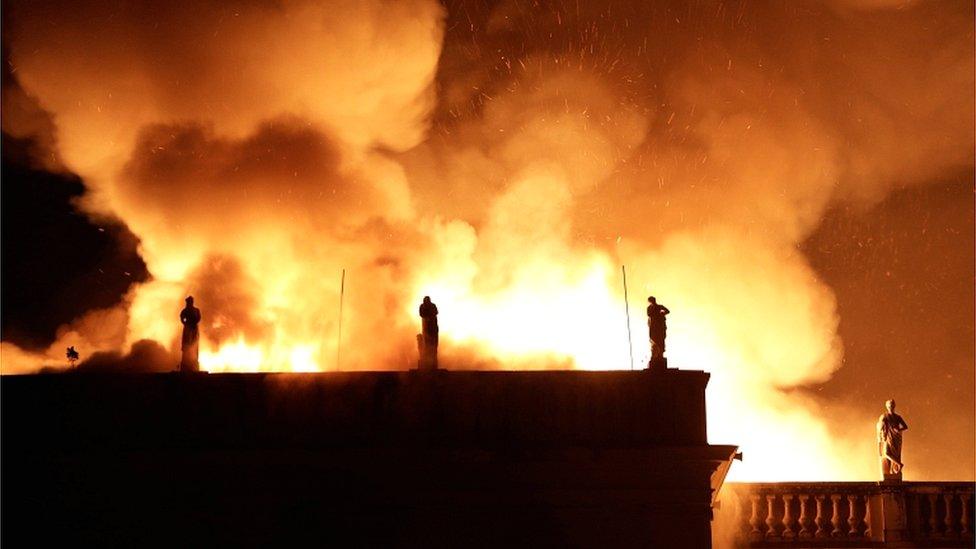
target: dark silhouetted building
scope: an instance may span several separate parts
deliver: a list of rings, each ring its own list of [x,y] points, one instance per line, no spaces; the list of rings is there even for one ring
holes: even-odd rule
[[[705,389],[709,376],[704,372],[671,370],[662,372],[581,372],[432,371],[310,374],[134,375],[68,374],[2,378],[3,493],[3,541],[15,546],[68,542],[71,546],[266,545],[453,547],[709,547],[713,501],[735,454],[735,447],[710,445],[706,438]]]

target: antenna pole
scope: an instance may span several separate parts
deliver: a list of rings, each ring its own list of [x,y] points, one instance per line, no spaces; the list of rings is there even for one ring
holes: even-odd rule
[[[621,266],[622,271],[623,281],[625,309],[629,351],[630,365],[630,369],[633,371],[634,367],[633,348],[630,322],[629,307],[626,272],[624,265]]]
[[[340,370],[341,364],[342,319],[343,315],[344,292],[345,270],[343,267],[342,271],[340,289],[339,317],[338,322],[337,351],[336,366],[336,370]]]

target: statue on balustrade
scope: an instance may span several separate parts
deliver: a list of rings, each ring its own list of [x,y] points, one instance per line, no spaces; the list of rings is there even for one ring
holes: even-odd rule
[[[180,312],[180,320],[183,325],[183,329],[181,342],[182,356],[180,367],[181,372],[195,372],[199,371],[199,330],[198,326],[201,319],[201,313],[199,309],[194,306],[194,298],[190,296],[185,299],[186,307]]]
[[[420,360],[419,369],[437,369],[437,355],[439,340],[439,330],[437,318],[438,312],[436,305],[432,302],[429,296],[425,296],[422,303],[419,308],[419,314],[422,320],[422,334],[418,335],[418,346],[420,349]]]
[[[877,425],[878,446],[882,472],[884,480],[901,481],[904,464],[901,457],[902,451],[902,432],[908,429],[908,425],[901,416],[895,413],[896,402],[892,399],[885,402],[886,412],[880,416]]]
[[[658,304],[654,295],[648,298],[649,305],[647,311],[649,334],[651,345],[651,359],[648,367],[653,370],[661,368],[666,368],[667,363],[664,357],[666,333],[667,329],[666,322],[666,316],[671,311],[665,306]]]

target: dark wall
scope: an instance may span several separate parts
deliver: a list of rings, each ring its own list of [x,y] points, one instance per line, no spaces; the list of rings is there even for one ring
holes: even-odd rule
[[[620,447],[705,444],[704,390],[708,377],[706,373],[677,371],[658,376],[645,372],[520,372],[486,371],[482,372],[400,372],[311,374],[117,375],[62,375],[5,377],[2,383],[4,442],[11,449],[39,448],[62,449],[116,448],[333,447],[439,445],[482,448],[551,446]]]
[[[146,375],[70,374],[2,377],[3,493],[3,541],[15,545],[70,542],[72,546],[273,545],[456,547],[540,546],[708,547],[712,473],[733,448],[708,446],[705,440],[704,392],[707,373],[673,372],[407,372],[310,374]]]

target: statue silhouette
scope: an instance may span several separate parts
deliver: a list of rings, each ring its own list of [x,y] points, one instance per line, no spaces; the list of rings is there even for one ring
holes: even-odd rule
[[[438,312],[436,305],[432,302],[429,296],[425,296],[422,303],[419,308],[419,314],[422,320],[422,335],[420,336],[423,342],[420,360],[420,365],[421,369],[437,369],[437,352],[439,341],[439,330],[437,318]]]
[[[671,311],[665,306],[658,304],[654,295],[648,298],[649,305],[647,309],[649,336],[651,344],[651,357],[650,366],[659,365],[666,367],[666,359],[664,359],[666,333],[667,329],[666,324],[666,316]]]
[[[880,416],[877,425],[878,450],[881,461],[883,480],[902,481],[902,470],[904,466],[901,460],[902,440],[902,431],[908,430],[908,426],[901,416],[895,413],[895,401],[891,399],[885,402],[886,412]]]
[[[199,330],[198,326],[201,319],[201,311],[193,305],[194,301],[194,297],[190,296],[185,299],[186,307],[180,312],[180,320],[183,325],[182,340],[181,339],[182,358],[180,366],[180,370],[184,372],[195,372],[199,371],[199,363],[198,359],[199,351]]]

